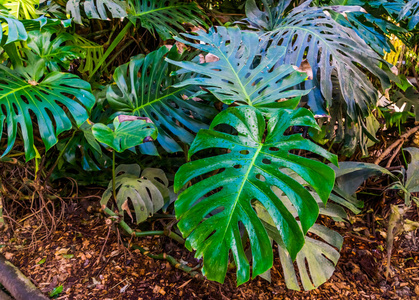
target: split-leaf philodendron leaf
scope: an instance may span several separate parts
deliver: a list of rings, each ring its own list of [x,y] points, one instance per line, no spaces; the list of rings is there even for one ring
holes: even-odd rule
[[[15,70],[0,65],[0,134],[7,129],[7,147],[2,156],[6,155],[13,147],[20,127],[24,143],[26,160],[34,158],[36,154],[34,147],[33,123],[37,122],[40,135],[47,150],[56,144],[58,135],[63,132],[72,128],[71,121],[61,105],[65,106],[76,122],[77,126],[81,125],[87,120],[89,112],[95,102],[95,98],[92,94],[90,84],[73,74],[56,72],[51,72],[42,79],[45,63],[41,58],[36,64],[26,68],[21,67]]]
[[[119,66],[114,73],[114,80],[116,84],[110,85],[107,94],[107,99],[111,107],[119,113],[128,114],[151,119],[158,129],[157,142],[168,152],[179,152],[183,151],[177,140],[187,144],[192,143],[194,136],[191,132],[197,133],[201,128],[207,128],[210,121],[216,114],[216,110],[199,99],[192,99],[200,88],[191,86],[178,88],[172,86],[183,80],[185,76],[170,76],[171,71],[175,71],[175,67],[164,60],[165,55],[178,60],[181,56],[173,46],[170,51],[165,46],[145,56],[141,54],[132,58],[129,63]],[[153,143],[148,143],[140,146],[140,150],[145,154],[158,155],[157,149]]]
[[[309,91],[291,89],[295,86],[305,81],[307,77],[306,73],[298,72],[292,65],[282,65],[273,69],[273,67],[286,52],[286,48],[278,46],[269,47],[265,54],[264,49],[265,44],[255,32],[242,31],[237,27],[214,27],[207,33],[201,30],[196,35],[182,34],[187,38],[192,39],[200,43],[193,43],[175,36],[175,39],[200,50],[217,56],[220,60],[209,63],[199,64],[189,61],[175,61],[169,58],[165,60],[182,68],[172,74],[182,74],[192,72],[204,75],[200,77],[192,77],[174,86],[183,87],[189,85],[197,85],[204,86],[221,101],[227,104],[236,103],[240,105],[249,105],[262,108],[272,108],[283,107],[286,101],[276,102],[284,99],[306,95]]]
[[[257,276],[272,267],[273,257],[271,245],[267,234],[253,208],[252,203],[259,202],[267,209],[293,260],[304,245],[304,236],[317,219],[319,211],[317,202],[307,189],[297,181],[278,169],[287,168],[298,174],[310,186],[315,190],[322,201],[326,202],[333,187],[335,172],[323,163],[291,153],[292,150],[307,150],[322,156],[337,164],[337,157],[298,134],[285,135],[285,131],[291,126],[305,126],[318,128],[312,114],[304,108],[296,110],[278,109],[276,114],[271,114],[266,127],[265,118],[255,107],[243,106],[229,109],[220,113],[213,121],[209,129],[200,131],[194,141],[189,152],[189,157],[202,150],[213,148],[228,149],[222,154],[190,162],[181,167],[175,176],[175,192],[179,190],[192,179],[209,174],[213,175],[191,186],[181,193],[175,204],[176,215],[180,220],[178,225],[183,235],[187,237],[186,246],[190,249],[196,249],[196,256],[204,258],[203,272],[209,279],[223,282],[226,275],[230,251],[234,258],[237,268],[237,280],[240,285],[250,278],[250,266],[245,254],[241,238],[241,230],[245,229],[249,236],[252,253],[252,277]],[[282,190],[294,206],[301,221],[301,227],[274,192],[273,187]],[[237,131],[236,135],[215,130],[222,124],[228,125]],[[203,201],[196,201],[207,194]]]

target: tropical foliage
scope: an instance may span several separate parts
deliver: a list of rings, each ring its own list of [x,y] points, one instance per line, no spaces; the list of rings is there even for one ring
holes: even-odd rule
[[[178,221],[162,233],[181,242],[199,258],[203,258],[202,273],[208,279],[223,283],[229,268],[235,267],[238,286],[257,276],[267,277],[274,261],[273,249],[277,247],[287,287],[295,290],[316,288],[332,277],[344,239],[339,233],[317,222],[319,216],[341,222],[362,211],[364,203],[356,197],[356,191],[365,180],[373,176],[389,176],[389,189],[400,190],[407,206],[418,201],[418,148],[405,148],[412,161],[407,162],[402,146],[409,136],[402,136],[399,148],[407,168],[390,172],[393,155],[386,168],[362,162],[337,162],[360,151],[365,158],[378,141],[377,132],[394,128],[399,133],[419,120],[418,71],[419,0],[396,0],[392,1],[332,0],[294,1],[290,0],[232,1],[133,0],[0,1],[0,136],[1,162],[24,154],[26,163],[35,162],[34,181],[71,177],[80,184],[101,184],[112,178],[100,201],[103,212],[133,237],[147,235],[134,228],[162,209]],[[410,54],[410,62],[401,57]],[[47,165],[49,172],[39,171]]]

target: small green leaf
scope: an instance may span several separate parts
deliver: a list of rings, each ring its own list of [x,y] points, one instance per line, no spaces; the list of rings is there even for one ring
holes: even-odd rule
[[[63,286],[61,285],[59,286],[54,288],[49,294],[49,295],[51,298],[54,297],[58,296],[59,294],[63,292]]]
[[[120,116],[114,118],[113,124],[114,130],[107,126],[101,123],[97,123],[93,125],[93,135],[98,141],[105,144],[118,152],[122,152],[128,149],[142,144],[147,137],[153,140],[157,138],[157,131],[153,123],[149,123],[145,120],[138,119],[130,121],[126,121],[120,122],[119,120]]]
[[[44,258],[40,260],[37,264],[40,265],[46,262],[46,257],[44,257]]]
[[[63,254],[62,257],[68,259],[70,259],[74,257],[74,254]]]

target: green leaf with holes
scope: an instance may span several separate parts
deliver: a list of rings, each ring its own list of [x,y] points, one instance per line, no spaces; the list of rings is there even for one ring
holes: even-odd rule
[[[71,114],[78,127],[88,119],[88,113],[96,101],[92,94],[90,84],[75,75],[66,73],[52,72],[44,76],[45,61],[41,59],[35,62],[31,62],[26,68],[20,67],[12,70],[0,64],[0,135],[5,131],[7,136],[7,147],[2,156],[6,155],[12,149],[19,131],[24,142],[26,161],[34,158],[36,154],[34,147],[34,123],[37,123],[40,136],[47,150],[56,144],[58,135],[63,132],[72,128],[71,120],[67,114]]]
[[[154,140],[157,136],[157,132],[154,124],[145,122],[147,120],[137,120],[120,122],[119,117],[115,117],[113,123],[113,130],[109,127],[101,123],[94,124],[92,130],[94,137],[100,142],[105,144],[118,152],[122,152],[130,148],[132,148],[142,144],[147,137]]]
[[[273,67],[286,52],[285,47],[272,46],[265,52],[266,43],[255,32],[242,31],[237,27],[214,27],[207,33],[201,30],[196,35],[182,34],[187,38],[195,40],[193,43],[177,37],[175,39],[200,50],[216,56],[220,59],[209,63],[200,64],[189,61],[177,61],[167,58],[169,62],[182,68],[172,74],[182,74],[194,72],[203,76],[189,78],[175,85],[175,87],[183,87],[189,85],[197,85],[204,86],[221,101],[227,104],[250,105],[261,108],[289,107],[290,101],[278,101],[296,97],[298,101],[292,101],[296,106],[301,96],[306,95],[309,91],[293,89],[293,87],[305,81],[307,77],[305,73],[296,71],[292,65],[282,65],[273,69]]]
[[[254,210],[253,205],[258,202],[266,208],[275,223],[276,228],[293,260],[304,245],[304,236],[317,219],[319,209],[316,200],[305,187],[279,168],[284,168],[299,175],[306,184],[314,189],[322,201],[326,202],[333,187],[335,174],[330,167],[318,161],[296,155],[295,150],[307,150],[324,157],[337,165],[337,157],[298,134],[284,135],[289,126],[305,126],[318,128],[313,115],[303,107],[297,110],[278,109],[276,114],[271,114],[267,122],[261,112],[252,107],[243,106],[231,108],[218,114],[208,130],[200,130],[189,151],[189,157],[202,150],[214,148],[228,149],[221,154],[187,163],[180,168],[175,177],[175,191],[177,192],[191,180],[200,178],[206,174],[212,175],[194,184],[181,193],[175,204],[176,215],[179,220],[178,226],[186,240],[186,246],[190,249],[196,249],[196,256],[204,258],[203,272],[207,278],[220,282],[224,281],[231,251],[237,267],[237,280],[240,285],[250,278],[250,266],[245,254],[241,238],[242,230],[246,230],[249,237],[252,254],[252,277],[257,276],[272,267],[273,259],[271,244],[263,225]],[[285,204],[273,193],[276,188],[284,193],[295,208],[301,221],[301,228]],[[206,195],[202,202],[197,200]]]
[[[116,176],[115,184],[117,192],[116,199],[117,205],[120,212],[125,212],[133,219],[129,203],[131,203],[134,210],[137,224],[142,222],[159,210],[163,207],[165,202],[169,200],[169,182],[165,174],[162,170],[153,168],[146,168],[141,173],[141,167],[135,164],[131,165],[125,165],[121,164],[116,168],[115,173],[120,175]],[[103,194],[101,201],[102,207],[106,207],[112,196],[113,190],[111,181],[107,189]]]
[[[196,86],[176,88],[172,85],[185,79],[185,75],[175,76],[170,76],[171,71],[177,70],[175,66],[171,65],[164,60],[165,55],[175,59],[181,59],[182,55],[178,53],[175,46],[170,51],[164,46],[146,55],[140,55],[133,57],[129,63],[119,66],[115,71],[113,76],[115,84],[110,85],[107,94],[107,99],[111,107],[119,113],[150,118],[158,129],[157,142],[168,152],[178,152],[183,151],[179,141],[188,144],[192,143],[195,133],[202,128],[206,128],[216,113],[214,107],[199,99],[193,97],[201,90]],[[140,146],[140,150],[145,154],[158,155],[158,151],[154,143],[148,143]]]

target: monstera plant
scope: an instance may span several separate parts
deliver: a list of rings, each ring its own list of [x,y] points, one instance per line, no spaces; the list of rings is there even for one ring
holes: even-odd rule
[[[180,87],[175,85],[186,76],[176,76],[170,77],[170,73],[177,68],[164,61],[164,57],[178,59],[182,57],[174,46],[170,51],[166,47],[162,47],[146,56],[140,55],[132,58],[130,62],[117,68],[114,74],[115,85],[109,87],[107,93],[107,99],[111,107],[120,113],[149,118],[158,128],[157,142],[168,152],[175,152],[182,151],[182,148],[175,139],[176,136],[181,142],[189,144],[193,141],[194,135],[190,132],[196,132],[200,129],[207,127],[209,122],[215,115],[215,109],[201,100],[193,98],[201,91],[194,86]],[[140,146],[142,153],[157,155],[158,151],[154,143],[148,143]],[[185,128],[178,125],[183,124]]]
[[[2,155],[7,154],[12,149],[18,134],[18,128],[24,143],[26,159],[29,160],[35,157],[36,151],[34,144],[34,120],[37,121],[40,135],[47,151],[57,143],[59,134],[72,128],[71,120],[63,109],[61,105],[66,107],[78,126],[84,123],[88,117],[88,113],[94,104],[95,99],[91,92],[90,84],[80,79],[76,75],[54,71],[44,76],[45,61],[41,59],[36,63],[32,63],[29,67],[21,67],[14,70],[0,65],[0,106],[4,108],[0,113],[0,133],[7,132],[7,147]]]
[[[285,248],[293,260],[304,245],[305,235],[317,219],[319,210],[316,200],[303,185],[291,177],[288,171],[297,173],[317,194],[325,204],[333,187],[334,171],[323,163],[293,154],[293,150],[302,149],[318,154],[337,164],[336,157],[298,134],[285,134],[290,127],[303,126],[318,128],[313,115],[304,108],[293,110],[300,100],[308,91],[292,89],[306,80],[307,75],[291,65],[277,65],[278,61],[285,55],[285,48],[275,45],[267,49],[256,33],[242,31],[236,27],[215,27],[207,33],[200,31],[195,35],[183,34],[187,38],[197,40],[197,44],[178,38],[176,40],[217,56],[219,60],[210,63],[178,62],[170,59],[166,60],[183,68],[173,73],[174,76],[192,72],[202,75],[190,78],[174,86],[179,87],[198,84],[205,87],[223,103],[234,106],[218,114],[212,122],[210,128],[199,131],[188,153],[188,158],[204,150],[217,148],[220,154],[200,159],[187,163],[180,168],[175,177],[175,191],[180,191],[191,179],[194,184],[181,192],[175,204],[176,216],[180,219],[178,227],[186,238],[186,247],[196,250],[196,256],[204,259],[203,273],[210,279],[223,282],[226,274],[231,252],[237,269],[237,282],[241,284],[250,279],[250,263],[245,254],[246,237],[250,242],[252,269],[252,277],[262,274],[272,267],[273,255],[269,237],[254,207],[259,204],[265,208],[275,224],[275,230],[281,237]],[[274,189],[281,190],[296,210],[301,222],[297,222],[287,206],[275,194]]]

